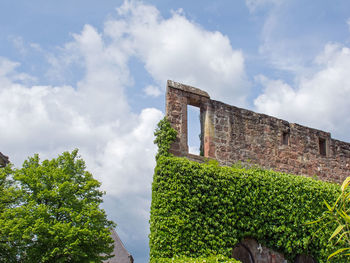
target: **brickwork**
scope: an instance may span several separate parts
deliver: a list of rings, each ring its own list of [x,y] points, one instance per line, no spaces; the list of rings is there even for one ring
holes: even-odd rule
[[[166,116],[178,133],[177,141],[172,145],[171,152],[178,156],[186,156],[197,161],[204,160],[200,156],[188,155],[187,134],[187,105],[195,106],[200,108],[200,115],[202,139],[201,143],[204,149],[204,157],[217,159],[222,165],[230,165],[237,162],[250,163],[268,169],[301,175],[316,176],[324,181],[342,182],[350,173],[350,144],[338,140],[332,139],[330,133],[293,123],[266,115],[243,109],[210,99],[207,93],[199,89],[168,80],[166,99]]]
[[[104,263],[133,263],[134,261],[133,257],[131,256],[124,246],[121,240],[118,235],[114,229],[112,229],[111,232],[111,236],[114,242],[114,247],[113,254],[112,252],[113,257],[109,259],[104,261]]]
[[[285,259],[283,254],[274,251],[260,244],[255,240],[251,238],[245,238],[242,242],[235,246],[232,252],[232,257],[239,260],[243,263],[286,263],[289,262]],[[305,255],[297,255],[294,263],[317,263],[311,256]]]

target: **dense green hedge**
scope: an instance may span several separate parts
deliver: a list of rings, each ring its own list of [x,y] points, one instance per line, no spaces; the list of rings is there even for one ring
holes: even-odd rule
[[[289,260],[293,260],[297,254],[311,254],[321,262],[325,262],[327,257],[335,248],[327,241],[336,226],[330,226],[314,235],[320,226],[306,224],[306,222],[314,220],[320,216],[326,209],[323,200],[333,203],[340,192],[339,186],[305,177],[285,174],[258,169],[249,169],[222,167],[212,164],[201,164],[182,158],[167,156],[159,156],[155,170],[152,191],[150,250],[151,260],[162,258],[170,258],[180,255],[194,258],[214,254],[221,254],[229,257],[233,247],[245,237],[252,237],[268,247],[285,254]],[[335,262],[344,262],[337,258]]]
[[[221,255],[216,255],[218,256],[201,257],[195,258],[184,257],[164,258],[160,258],[154,259],[150,262],[153,263],[237,263],[241,262],[234,259],[230,259],[226,257]]]

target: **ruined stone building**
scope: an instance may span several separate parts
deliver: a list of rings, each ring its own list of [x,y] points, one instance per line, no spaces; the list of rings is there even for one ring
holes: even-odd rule
[[[202,162],[208,159],[215,159],[222,165],[230,165],[240,162],[278,171],[300,175],[315,176],[322,180],[340,183],[350,175],[350,144],[331,138],[331,133],[307,127],[263,114],[229,105],[219,101],[212,100],[207,92],[193,87],[172,81],[168,81],[166,96],[166,117],[177,132],[177,137],[170,150],[175,156],[186,157],[195,161]],[[261,245],[254,239],[246,238],[233,249],[233,257],[239,259],[244,263],[248,262],[269,263],[282,263],[287,262],[281,254]],[[199,120],[201,132],[200,137],[201,155],[189,154],[188,137],[188,105],[200,108],[200,116]],[[312,257],[304,255],[298,255],[295,262],[300,263],[312,263],[316,262]]]
[[[0,152],[0,167],[5,167],[9,162],[9,158]]]
[[[350,173],[350,144],[331,138],[331,133],[307,127],[263,114],[258,113],[226,104],[219,101],[211,100],[207,92],[195,88],[168,80],[166,96],[166,115],[172,126],[178,133],[177,140],[172,144],[171,152],[177,156],[185,156],[198,161],[204,160],[205,157],[215,159],[223,165],[231,165],[238,162],[250,163],[268,169],[300,175],[316,176],[324,181],[342,182]],[[188,154],[188,141],[187,105],[194,106],[200,108],[201,142],[201,146],[203,150],[203,156]]]
[[[113,257],[105,261],[105,263],[133,263],[134,261],[133,257],[129,254],[121,240],[115,230],[111,230],[111,236],[114,241],[114,247],[113,254],[112,252]]]

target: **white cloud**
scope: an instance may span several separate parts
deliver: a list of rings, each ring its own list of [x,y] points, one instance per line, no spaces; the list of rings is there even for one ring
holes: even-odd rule
[[[21,83],[32,83],[36,81],[36,78],[24,73],[19,73],[15,70],[20,64],[16,62],[11,61],[5,58],[0,56],[0,88],[1,90],[1,86],[8,86],[14,84],[11,82],[15,81]]]
[[[147,96],[158,97],[160,96],[162,92],[159,87],[151,85],[149,85],[144,88],[144,91]]]
[[[257,77],[257,81],[265,88],[264,92],[255,101],[255,105],[258,111],[277,116],[285,119],[332,132],[334,137],[345,140],[350,141],[350,137],[348,133],[350,122],[349,110],[350,86],[349,72],[350,64],[350,48],[337,44],[328,44],[320,55],[315,60],[316,66],[321,69],[310,76],[298,76],[298,80],[294,88],[280,80],[272,80],[262,76]]]
[[[120,43],[121,39],[128,42],[127,46],[132,47],[134,56],[140,57],[145,64],[146,69],[156,81],[158,85],[163,86],[167,79],[170,79],[204,89],[214,98],[234,104],[243,105],[249,89],[249,84],[246,78],[245,72],[244,57],[242,51],[233,49],[228,38],[219,32],[211,32],[190,21],[180,12],[174,12],[168,20],[161,17],[158,10],[152,6],[145,5],[132,1],[127,1],[117,10],[123,19],[107,21],[105,29],[105,33],[115,41]]]
[[[27,47],[26,49],[25,44],[22,37],[18,36],[10,36],[9,39],[13,44],[15,48],[19,51],[21,55],[25,55],[27,52]]]
[[[109,194],[117,197],[121,197],[128,194],[137,194],[149,198],[148,194],[151,191],[152,173],[155,163],[155,158],[156,150],[153,144],[154,137],[153,136],[153,128],[161,118],[162,114],[159,110],[153,109],[144,109],[141,113],[135,120],[137,124],[129,132],[116,137],[109,141],[98,157],[99,166],[97,167],[96,174],[99,174],[101,179],[105,184],[105,188]]]
[[[154,108],[143,109],[139,115],[131,112],[125,94],[125,89],[133,83],[127,65],[128,55],[115,43],[109,44],[103,39],[103,35],[91,26],[86,25],[80,34],[73,34],[73,41],[60,48],[60,53],[50,56],[56,61],[55,70],[79,67],[83,68],[83,75],[75,86],[35,86],[24,83],[23,79],[32,77],[16,71],[21,64],[0,57],[0,129],[2,130],[0,139],[1,151],[10,157],[11,161],[18,165],[28,156],[38,152],[42,158],[53,158],[64,151],[79,148],[81,154],[96,178],[102,181],[102,188],[107,191],[108,195],[124,205],[125,211],[118,211],[124,217],[131,217],[142,214],[148,215],[151,193],[150,187],[155,163],[154,159],[156,148],[153,142],[153,132],[157,123],[162,116],[162,112]],[[148,220],[142,216],[132,221],[132,225],[119,225],[119,231],[124,232],[132,231],[125,243],[143,242],[144,254],[147,254],[147,242]],[[104,203],[109,214],[116,207],[115,203]],[[127,221],[117,216],[114,220]],[[135,204],[129,203],[138,200]]]
[[[143,254],[147,253],[147,243],[148,219],[144,219],[144,214],[148,215],[150,200],[150,190],[154,165],[154,159],[156,148],[153,144],[153,131],[162,114],[159,110],[150,108],[142,110],[140,115],[133,114],[123,107],[121,112],[119,107],[108,109],[111,105],[106,102],[104,95],[96,94],[105,91],[97,88],[94,95],[92,91],[85,92],[83,88],[75,89],[69,86],[56,87],[46,86],[27,86],[12,81],[2,74],[0,83],[8,83],[0,86],[0,127],[2,131],[0,141],[2,152],[9,156],[11,161],[18,165],[29,155],[40,153],[41,158],[51,158],[64,151],[79,148],[81,154],[85,160],[89,169],[102,183],[102,189],[107,190],[107,195],[115,198],[113,200],[122,204],[125,210],[118,210],[119,216],[114,216],[114,210],[117,204],[105,202],[105,207],[113,220],[128,221],[123,217],[133,217],[139,214],[143,215],[124,225],[119,222],[118,229],[129,234],[123,237],[125,243],[143,242]],[[94,111],[103,113],[103,111],[114,113],[114,119],[100,121],[95,119]],[[16,64],[7,61],[0,70],[15,74],[8,70]],[[114,102],[119,103],[111,91],[109,95],[114,96]],[[85,106],[91,107],[86,112]]]
[[[73,34],[71,41],[56,49],[56,53],[51,53],[36,44],[30,44],[29,48],[36,50],[36,54],[47,57],[50,67],[47,71],[52,83],[45,85],[33,85],[36,79],[32,76],[18,71],[20,64],[0,57],[0,107],[1,151],[10,157],[11,161],[18,165],[29,155],[39,153],[42,158],[52,158],[64,151],[79,148],[82,156],[95,177],[102,181],[102,186],[107,192],[105,208],[117,221],[120,233],[128,233],[123,240],[126,244],[143,243],[143,254],[148,253],[148,220],[151,195],[151,186],[156,148],[153,143],[153,132],[156,124],[163,115],[162,111],[152,108],[142,109],[139,114],[133,113],[128,103],[127,90],[133,87],[134,81],[129,71],[128,63],[131,56],[142,62],[155,83],[146,87],[143,91],[150,96],[160,96],[161,90],[157,87],[164,87],[167,79],[171,79],[198,87],[208,91],[213,98],[223,100],[233,104],[243,105],[249,86],[245,73],[244,58],[242,51],[233,49],[227,36],[220,33],[207,31],[197,24],[187,19],[181,11],[175,12],[167,19],[163,18],[155,7],[132,1],[126,1],[118,10],[118,18],[107,20],[102,31],[86,24],[81,32]],[[69,75],[78,72],[75,82],[68,82]],[[26,43],[20,39],[19,44]]]

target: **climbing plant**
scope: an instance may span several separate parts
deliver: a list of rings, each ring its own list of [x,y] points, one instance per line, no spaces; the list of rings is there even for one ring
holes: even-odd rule
[[[265,170],[255,167],[249,169],[238,166],[232,167],[221,167],[216,164],[191,162],[185,158],[174,157],[165,152],[171,140],[155,140],[160,143],[167,142],[166,146],[158,147],[163,150],[158,153],[152,188],[152,198],[150,224],[150,257],[155,263],[160,258],[170,259],[174,257],[186,257],[195,258],[219,254],[227,257],[231,255],[233,247],[246,237],[254,238],[264,245],[284,254],[290,263],[299,254],[305,254],[312,255],[319,263],[326,262],[329,255],[342,244],[337,244],[329,239],[337,225],[333,223],[329,224],[315,236],[311,234],[317,231],[318,226],[306,223],[315,220],[326,208],[324,200],[329,203],[334,203],[341,192],[339,185],[324,182],[301,176],[292,175]],[[170,127],[164,122],[160,127],[165,127],[163,134],[168,134]],[[342,258],[337,258],[335,262],[348,262]]]
[[[155,138],[154,142],[158,147],[158,152],[156,156],[156,160],[157,159],[161,156],[168,156],[170,155],[169,151],[172,143],[175,141],[177,133],[175,129],[172,128],[168,120],[167,120],[165,116],[158,124],[154,134],[156,138]]]

